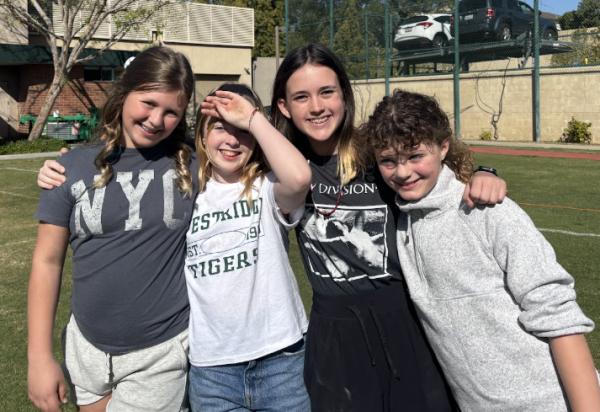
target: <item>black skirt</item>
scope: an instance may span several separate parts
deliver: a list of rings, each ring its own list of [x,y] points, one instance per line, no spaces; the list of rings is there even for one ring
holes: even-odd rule
[[[433,353],[427,343],[403,285],[401,283],[359,295],[341,296],[325,296],[314,293],[312,311],[307,336],[304,374],[313,412],[377,412],[381,411],[432,412],[449,412],[458,410]]]

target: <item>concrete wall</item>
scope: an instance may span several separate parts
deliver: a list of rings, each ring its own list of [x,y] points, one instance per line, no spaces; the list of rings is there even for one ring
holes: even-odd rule
[[[591,122],[592,142],[600,144],[600,68],[593,67],[562,69],[542,69],[540,79],[541,140],[547,142],[556,142],[561,136],[564,128],[573,115],[578,120]],[[469,140],[477,140],[483,131],[495,131],[490,123],[492,116],[489,112],[499,112],[500,99],[504,74],[500,73],[468,73],[460,75],[461,138]],[[533,76],[531,70],[506,73],[506,85],[502,102],[502,112],[498,122],[499,141],[532,141],[534,125],[533,88]],[[390,80],[390,92],[397,88],[436,96],[444,110],[453,118],[454,110],[454,92],[453,75],[449,75],[396,78]],[[383,80],[353,81],[355,97],[357,102],[357,124],[367,120],[377,102],[383,98],[385,91],[385,84]]]
[[[275,57],[258,57],[254,59],[253,66],[253,88],[261,100],[264,106],[269,106],[271,103],[273,85],[276,73],[276,61]],[[283,59],[280,59],[280,64],[281,62]]]

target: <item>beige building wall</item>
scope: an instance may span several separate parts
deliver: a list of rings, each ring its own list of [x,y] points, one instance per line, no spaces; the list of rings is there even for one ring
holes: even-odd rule
[[[253,63],[254,67],[253,68],[253,88],[261,100],[264,106],[269,106],[271,103],[273,85],[277,70],[275,57],[256,57]],[[280,64],[281,62],[283,59],[280,59]]]
[[[557,142],[569,120],[574,116],[578,120],[591,122],[592,142],[600,145],[600,68],[583,67],[575,69],[542,69],[540,79],[540,92],[541,142]],[[483,131],[495,132],[490,122],[493,116],[488,112],[498,113],[504,73],[468,73],[460,75],[461,138],[468,140],[477,140]],[[529,142],[533,140],[534,121],[533,84],[534,80],[532,70],[506,73],[506,85],[502,102],[502,112],[498,122],[499,141]],[[395,78],[390,80],[390,92],[397,88],[436,96],[442,107],[453,120],[454,116],[454,92],[453,75]],[[385,93],[385,82],[381,80],[353,81],[355,98],[357,103],[357,124],[367,120],[377,102],[381,100]]]
[[[19,23],[6,14],[4,10],[0,9],[0,44],[5,44],[28,45],[28,30],[26,26]],[[12,2],[25,5],[27,0],[9,0]]]
[[[251,84],[251,77],[252,49],[248,47],[222,46],[212,46],[171,43],[167,42],[164,45],[184,54],[190,61],[194,74],[208,74],[230,76],[234,75],[239,77],[239,81]],[[151,46],[149,43],[126,41],[121,41],[112,46],[110,50],[120,50],[141,52]],[[98,49],[104,46],[105,42],[97,41],[89,44],[89,47]],[[78,44],[74,40],[73,45]]]

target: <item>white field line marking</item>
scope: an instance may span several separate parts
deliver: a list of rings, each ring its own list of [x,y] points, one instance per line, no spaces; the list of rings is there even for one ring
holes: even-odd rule
[[[538,230],[542,232],[548,232],[564,234],[573,236],[594,237],[600,237],[600,235],[599,234],[585,233],[580,233],[561,230],[549,229],[539,228]]]
[[[38,170],[34,170],[24,169],[9,167],[2,167],[4,168],[0,168],[0,170],[11,170],[16,171],[33,172],[37,173],[40,171]]]
[[[12,193],[0,190],[1,195],[2,194],[14,196],[26,198],[28,199],[39,200],[38,198],[24,195]]]

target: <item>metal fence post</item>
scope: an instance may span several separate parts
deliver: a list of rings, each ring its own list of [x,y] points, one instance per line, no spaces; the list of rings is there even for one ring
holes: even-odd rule
[[[289,52],[289,43],[290,45],[289,36],[289,0],[285,0],[285,21],[286,41],[286,56]]]
[[[366,66],[366,79],[369,79],[369,47],[368,26],[368,14],[366,14],[365,17],[365,46]]]
[[[334,5],[333,0],[330,0],[330,47],[331,51],[334,51]]]
[[[534,0],[534,31],[533,35],[534,41],[534,57],[535,61],[534,68],[534,120],[535,127],[534,130],[534,141],[540,142],[541,138],[540,133],[540,122],[541,118],[540,113],[540,70],[539,59],[540,55],[539,52],[540,47],[539,24],[539,0]]]
[[[461,139],[460,112],[460,86],[459,82],[460,76],[460,68],[459,45],[459,0],[455,0],[454,9],[454,52],[455,56],[454,69],[454,99],[455,133],[457,139]]]
[[[385,0],[385,11],[384,15],[385,19],[385,96],[389,96],[389,64],[390,52],[389,54],[390,46],[390,35],[389,12],[389,0]]]

